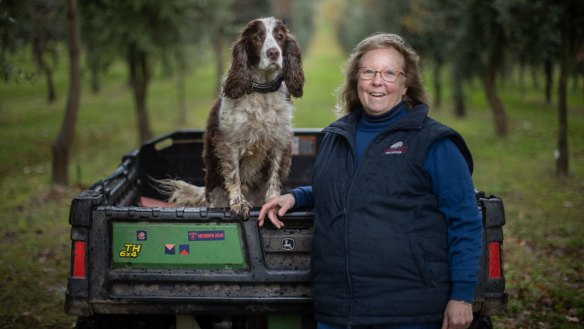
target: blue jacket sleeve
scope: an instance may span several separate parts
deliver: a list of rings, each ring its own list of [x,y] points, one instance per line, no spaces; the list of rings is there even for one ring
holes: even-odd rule
[[[295,200],[295,204],[293,209],[310,209],[314,207],[314,201],[312,191],[312,186],[301,186],[303,187],[298,187],[291,190],[290,192],[294,196]]]
[[[482,219],[476,201],[475,192],[468,165],[456,145],[447,137],[434,143],[430,148],[425,160],[425,170],[431,181],[433,190],[437,198],[439,210],[444,216],[448,223],[449,264],[450,276],[452,284],[451,300],[461,300],[471,303],[474,289],[478,283],[478,274],[482,249]]]

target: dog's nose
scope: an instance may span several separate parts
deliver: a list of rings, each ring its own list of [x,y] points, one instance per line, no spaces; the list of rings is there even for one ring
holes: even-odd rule
[[[279,59],[278,58],[280,54],[279,50],[277,48],[273,47],[274,48],[269,48],[267,51],[267,57],[273,60]]]

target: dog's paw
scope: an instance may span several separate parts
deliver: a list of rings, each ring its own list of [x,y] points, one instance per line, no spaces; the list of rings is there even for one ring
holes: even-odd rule
[[[250,203],[249,203],[245,200],[238,200],[235,202],[230,204],[230,211],[232,215],[238,217],[244,221],[248,220],[250,216],[250,212],[252,207]]]

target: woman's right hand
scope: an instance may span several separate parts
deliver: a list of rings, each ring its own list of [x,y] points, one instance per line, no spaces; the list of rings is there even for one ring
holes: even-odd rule
[[[288,210],[292,208],[295,204],[295,200],[294,196],[290,193],[269,199],[262,207],[258,216],[258,223],[259,227],[263,226],[266,215],[272,223],[275,226],[279,229],[283,227],[284,223],[277,218],[284,216]]]

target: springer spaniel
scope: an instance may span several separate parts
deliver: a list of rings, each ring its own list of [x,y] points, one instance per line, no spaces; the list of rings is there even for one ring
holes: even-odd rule
[[[292,34],[280,20],[270,17],[251,21],[236,40],[232,50],[232,64],[223,82],[221,95],[210,111],[204,136],[205,187],[198,187],[179,180],[160,180],[162,189],[170,195],[169,202],[176,205],[199,207],[229,207],[232,214],[246,220],[252,207],[261,206],[266,200],[280,195],[283,181],[288,176],[291,160],[292,129],[291,124],[293,104],[290,96],[301,97],[303,93],[304,79],[300,49]]]

